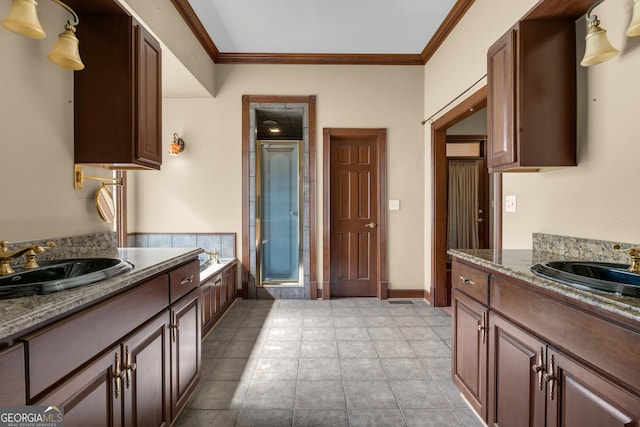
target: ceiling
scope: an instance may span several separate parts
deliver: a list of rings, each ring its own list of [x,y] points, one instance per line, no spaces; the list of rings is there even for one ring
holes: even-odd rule
[[[360,54],[420,54],[455,4],[455,0],[237,0],[188,0],[191,6],[220,53],[253,53]]]

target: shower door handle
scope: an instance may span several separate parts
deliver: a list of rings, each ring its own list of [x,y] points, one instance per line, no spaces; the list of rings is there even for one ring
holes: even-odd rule
[[[369,222],[371,223],[365,224],[365,227],[370,228],[372,229],[376,227],[378,225],[374,222]]]

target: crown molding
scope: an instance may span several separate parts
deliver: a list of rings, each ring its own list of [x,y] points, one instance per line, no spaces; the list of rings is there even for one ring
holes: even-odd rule
[[[284,53],[228,53],[220,52],[195,13],[188,0],[171,0],[173,4],[210,57],[214,63],[225,64],[299,64],[344,65],[424,65],[440,46],[462,17],[476,0],[458,0],[421,54],[332,54]]]
[[[222,64],[306,64],[329,65],[424,65],[419,54],[319,54],[297,53],[284,54],[280,53],[220,53],[217,63]]]

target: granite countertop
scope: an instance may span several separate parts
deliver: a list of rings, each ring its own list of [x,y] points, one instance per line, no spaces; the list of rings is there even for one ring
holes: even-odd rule
[[[82,254],[85,257],[115,257],[123,259],[133,264],[134,268],[130,271],[102,281],[76,288],[44,295],[38,295],[0,300],[0,344],[5,339],[52,319],[86,306],[125,289],[156,274],[196,258],[203,250],[199,248],[123,248],[109,251],[88,251]]]
[[[594,290],[584,290],[538,276],[531,272],[530,268],[537,263],[552,260],[576,260],[570,257],[547,252],[530,250],[509,250],[495,251],[491,249],[459,249],[447,251],[453,256],[527,282],[535,286],[549,290],[593,305],[610,312],[640,322],[640,298],[621,296]]]

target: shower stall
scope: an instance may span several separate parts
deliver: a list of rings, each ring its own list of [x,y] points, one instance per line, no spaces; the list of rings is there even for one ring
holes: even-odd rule
[[[256,272],[259,286],[270,285],[303,285],[301,236],[302,232],[301,213],[304,209],[301,205],[301,149],[302,141],[292,140],[258,140],[256,154]]]

